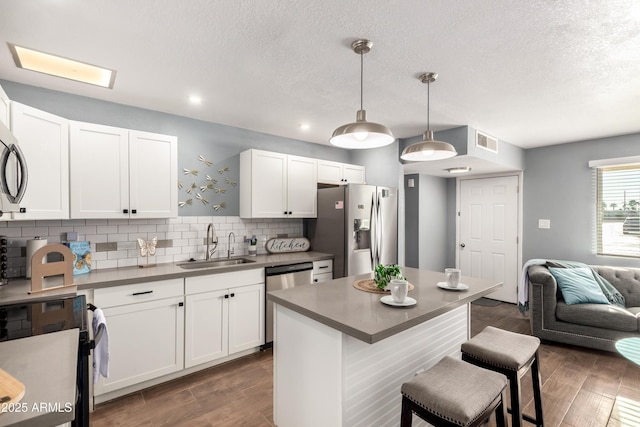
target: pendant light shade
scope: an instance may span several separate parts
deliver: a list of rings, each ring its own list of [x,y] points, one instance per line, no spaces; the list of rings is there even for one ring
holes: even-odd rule
[[[433,137],[433,133],[430,129],[429,116],[429,89],[428,90],[427,113],[427,131],[424,132],[422,141],[413,144],[405,148],[400,156],[402,160],[409,161],[423,161],[440,160],[456,156],[457,153],[454,147],[449,143],[441,141],[435,141]],[[429,88],[430,83],[436,80],[438,74],[429,72],[422,74],[419,78],[422,83],[427,83]]]
[[[363,108],[363,55],[369,52],[372,46],[372,41],[360,39],[353,42],[351,46],[354,52],[360,55],[361,61],[360,86],[360,109],[357,113],[355,122],[346,124],[337,128],[330,139],[330,143],[335,146],[348,149],[364,149],[381,147],[391,144],[395,139],[391,131],[385,126],[381,124],[366,121],[366,112]]]

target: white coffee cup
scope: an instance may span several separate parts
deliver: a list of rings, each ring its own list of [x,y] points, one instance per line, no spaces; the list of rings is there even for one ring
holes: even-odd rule
[[[396,279],[392,279],[389,286],[391,291],[391,295],[394,302],[398,303],[402,303],[406,300],[408,293],[408,283],[406,280]]]
[[[451,288],[457,288],[459,284],[461,274],[461,270],[460,269],[450,268],[446,268],[445,271],[447,286]]]

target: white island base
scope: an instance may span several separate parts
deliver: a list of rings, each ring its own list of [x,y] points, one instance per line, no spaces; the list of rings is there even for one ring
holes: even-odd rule
[[[401,406],[401,385],[412,378],[418,371],[431,367],[447,354],[460,358],[460,345],[469,339],[470,305],[466,304],[372,344],[367,343],[280,305],[275,304],[274,374],[274,422],[279,427],[343,427],[398,426],[400,422]],[[414,426],[428,425],[414,415]]]

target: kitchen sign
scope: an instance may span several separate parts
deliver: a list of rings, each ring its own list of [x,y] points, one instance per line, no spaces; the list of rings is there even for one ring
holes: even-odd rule
[[[301,252],[308,251],[310,248],[310,243],[308,239],[303,237],[297,237],[293,238],[275,238],[269,239],[266,243],[265,247],[268,252],[273,253],[278,253]]]

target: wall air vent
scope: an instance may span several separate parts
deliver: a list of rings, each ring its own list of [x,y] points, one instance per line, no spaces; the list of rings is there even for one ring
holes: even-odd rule
[[[476,130],[476,146],[487,150],[498,154],[498,141],[497,139],[482,133]]]

